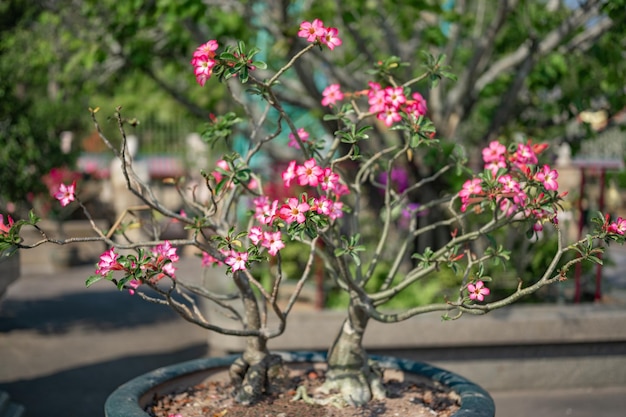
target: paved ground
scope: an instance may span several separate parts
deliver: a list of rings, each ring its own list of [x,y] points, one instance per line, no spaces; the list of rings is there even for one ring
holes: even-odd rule
[[[0,389],[8,392],[14,402],[22,403],[27,409],[26,417],[75,416],[102,416],[103,404],[108,394],[119,385],[135,376],[157,367],[204,356],[206,352],[206,333],[182,320],[166,309],[142,301],[125,293],[119,293],[106,282],[99,283],[88,289],[84,288],[84,280],[93,270],[91,266],[73,268],[66,272],[54,274],[24,274],[8,291],[0,306]],[[579,417],[594,416],[613,417],[623,416],[626,409],[626,387],[595,388],[589,387],[584,389],[511,392],[493,392],[499,417],[545,417],[568,416]],[[623,277],[626,266],[626,257],[619,259],[607,280],[618,295],[626,288],[616,276]]]

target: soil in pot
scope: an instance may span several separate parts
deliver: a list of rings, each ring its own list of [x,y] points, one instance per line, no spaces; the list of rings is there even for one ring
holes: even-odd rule
[[[325,369],[323,364],[288,365],[289,373],[285,389],[280,393],[266,396],[263,400],[251,407],[238,405],[232,400],[226,371],[213,374],[208,380],[194,386],[180,389],[170,394],[156,395],[153,400],[146,408],[146,412],[153,417],[167,417],[178,414],[184,417],[393,417],[401,416],[424,417],[447,417],[452,415],[459,409],[460,397],[448,388],[425,377],[387,368],[384,372],[384,379],[389,398],[383,401],[373,401],[363,407],[358,408],[347,406],[339,408],[335,405],[311,405],[301,400],[293,401],[299,387],[305,387],[308,394],[313,395],[315,391],[324,381]]]

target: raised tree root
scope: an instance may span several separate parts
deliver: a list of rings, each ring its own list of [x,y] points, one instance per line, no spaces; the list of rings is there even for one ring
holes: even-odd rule
[[[258,401],[262,395],[281,391],[285,383],[286,375],[280,356],[274,355],[265,355],[261,360],[253,364],[248,363],[243,357],[238,357],[229,369],[230,380],[234,387],[234,396],[236,401],[243,405],[251,405]]]
[[[360,369],[331,369],[327,371],[325,383],[317,391],[324,394],[329,394],[334,391],[339,393],[346,404],[353,406],[361,406],[372,400],[381,400],[387,397],[382,380],[382,375],[376,367],[369,364]]]

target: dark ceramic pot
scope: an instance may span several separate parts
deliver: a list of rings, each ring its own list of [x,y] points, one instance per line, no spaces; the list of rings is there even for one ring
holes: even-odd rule
[[[224,370],[233,362],[237,355],[216,358],[203,358],[161,368],[138,377],[122,385],[109,396],[105,404],[105,417],[149,417],[143,410],[156,393],[167,393],[184,384],[191,385],[198,383],[206,379],[209,374]],[[372,359],[376,360],[382,367],[399,369],[405,372],[420,375],[442,384],[454,390],[461,398],[461,408],[452,417],[495,417],[495,406],[491,397],[483,388],[460,376],[450,372],[424,363],[390,357],[372,355]],[[278,352],[287,363],[312,363],[325,361],[325,354],[313,352],[294,352],[282,353]]]

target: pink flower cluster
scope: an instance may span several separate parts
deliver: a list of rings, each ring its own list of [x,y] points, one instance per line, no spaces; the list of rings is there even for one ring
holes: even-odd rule
[[[293,182],[303,187],[308,186],[314,188],[313,195],[318,189],[322,191],[322,196],[307,198],[307,194],[303,194],[301,198],[289,197],[282,204],[276,199],[272,200],[267,196],[260,196],[253,199],[254,211],[254,218],[258,224],[251,227],[247,235],[250,242],[259,249],[266,250],[272,256],[276,256],[285,246],[280,228],[285,225],[275,221],[279,219],[288,225],[305,223],[308,213],[327,216],[331,221],[343,216],[343,203],[338,199],[349,192],[347,187],[340,182],[338,175],[329,168],[323,168],[317,165],[316,160],[312,158],[299,165],[295,161],[291,161],[282,175],[284,188],[289,188]],[[249,252],[232,250],[223,252],[226,258],[224,262],[234,271],[247,269],[247,264],[249,260]],[[217,258],[205,253],[203,257],[203,266],[221,263]]]
[[[485,171],[490,173],[496,184],[488,186],[484,179],[478,178],[469,179],[463,185],[459,194],[462,204],[460,209],[464,212],[471,203],[481,201],[486,198],[495,199],[501,211],[509,216],[528,205],[540,206],[546,195],[541,191],[538,196],[531,200],[525,191],[523,185],[533,181],[540,184],[547,191],[558,191],[558,172],[547,165],[538,168],[538,153],[545,149],[545,145],[519,144],[513,153],[508,152],[505,146],[497,141],[492,141],[482,152]],[[532,217],[541,220],[551,216],[546,210],[535,208],[525,211],[526,217]],[[541,222],[538,222],[534,230],[541,230]]]
[[[282,240],[282,235],[280,231],[263,231],[262,226],[255,226],[250,229],[248,236],[251,242],[255,245],[259,245],[259,244],[263,247],[268,249],[268,253],[273,256],[276,256],[279,250],[283,249],[286,246]]]
[[[251,243],[256,246],[260,246],[267,249],[270,255],[275,256],[285,245],[282,239],[281,231],[272,229],[272,225],[277,215],[277,209],[278,201],[269,202],[269,198],[265,196],[254,198],[253,202],[255,206],[255,218],[261,225],[252,227],[248,233],[248,237]],[[240,270],[246,270],[250,254],[246,251],[230,250],[221,250],[225,258],[224,263],[232,268],[233,272]],[[207,253],[203,253],[202,266],[216,265],[222,265],[221,261]]]
[[[176,268],[173,263],[179,261],[179,257],[176,252],[176,248],[172,246],[169,241],[165,241],[161,244],[157,245],[151,253],[146,255],[139,265],[135,262],[121,262],[119,254],[112,248],[101,254],[95,273],[100,276],[107,277],[111,273],[115,271],[124,271],[126,275],[131,275],[135,277],[142,276],[146,276],[151,280],[155,282],[166,276],[174,279]],[[133,278],[129,283],[129,292],[133,295],[135,290],[142,282],[137,278]]]
[[[385,123],[388,127],[402,120],[401,112],[416,118],[425,115],[427,111],[427,106],[426,101],[419,92],[414,92],[410,101],[406,96],[402,87],[390,87],[383,88],[380,84],[373,82],[369,82],[370,89],[367,92],[369,108],[369,112],[377,114],[377,118]]]
[[[336,47],[341,45],[342,41],[338,36],[338,28],[325,27],[323,22],[319,19],[315,19],[311,22],[305,21],[301,23],[298,34],[299,37],[304,38],[309,42],[319,42],[320,44],[328,46],[328,48],[332,50]]]
[[[339,175],[333,172],[331,168],[323,168],[317,165],[316,159],[311,158],[301,165],[297,165],[296,161],[291,161],[282,175],[283,182],[285,187],[289,188],[294,180],[300,186],[319,187],[325,193],[322,196],[313,198],[310,205],[307,201],[301,201],[296,198],[289,198],[287,202],[281,206],[278,212],[279,216],[289,224],[294,222],[301,223],[305,221],[305,213],[311,210],[320,214],[328,216],[331,220],[335,220],[343,215],[343,204],[338,198],[349,193],[348,187],[341,183],[339,179]]]
[[[191,63],[194,69],[194,73],[196,77],[196,81],[203,87],[212,74],[212,70],[216,63],[215,56],[219,45],[216,40],[210,40],[206,43],[201,45],[194,51]]]
[[[406,114],[414,118],[426,115],[427,111],[427,105],[426,101],[420,93],[415,92],[411,95],[412,99],[407,99],[403,87],[393,87],[391,86],[384,88],[378,83],[374,82],[369,82],[369,89],[354,94],[356,95],[367,94],[369,107],[369,112],[375,114],[379,120],[383,121],[385,125],[389,127],[402,120],[402,114]],[[323,98],[321,102],[322,106],[333,106],[339,101],[343,100],[345,96],[341,90],[339,84],[331,84],[323,90],[322,94]]]

